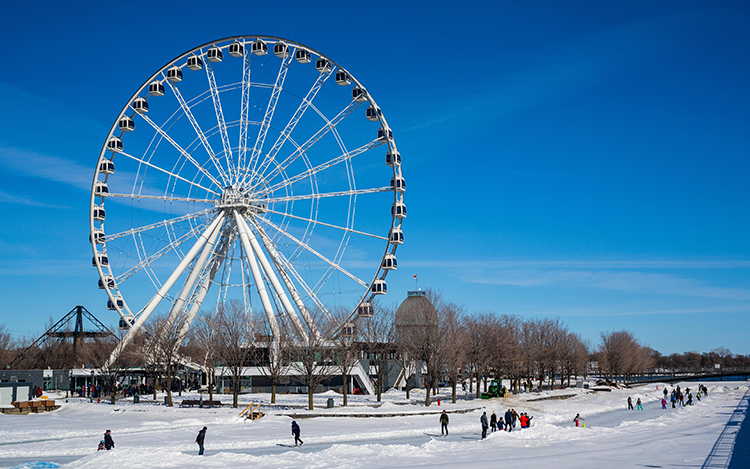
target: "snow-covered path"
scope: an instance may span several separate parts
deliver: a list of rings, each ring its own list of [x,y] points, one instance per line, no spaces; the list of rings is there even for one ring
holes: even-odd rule
[[[384,418],[337,417],[298,419],[305,445],[294,449],[290,429],[291,419],[276,409],[254,423],[237,417],[237,409],[180,409],[154,405],[69,403],[57,412],[24,416],[0,416],[0,467],[13,467],[28,461],[55,462],[71,468],[127,467],[132,468],[169,467],[191,468],[218,467],[397,467],[401,466],[448,467],[469,463],[477,467],[527,467],[529,460],[557,468],[578,467],[583,463],[623,467],[683,465],[701,466],[747,388],[747,383],[734,383],[730,386],[709,386],[709,397],[691,407],[661,410],[661,388],[617,390],[607,393],[589,393],[581,389],[546,392],[540,397],[576,394],[568,399],[536,400],[540,395],[445,404],[438,409],[453,410],[484,405],[489,416],[494,411],[501,415],[510,407],[535,417],[531,429],[491,433],[485,441],[480,441],[479,411],[450,415],[450,437],[441,438],[437,415],[415,415]],[[402,393],[388,393],[381,408],[362,407],[321,409],[315,412],[348,413],[361,412],[398,413],[429,410],[420,405],[395,405],[404,399]],[[116,445],[115,451],[95,451],[105,429],[111,429]],[[198,456],[194,438],[202,426],[207,425],[206,456]],[[625,411],[627,396],[644,401],[644,411]],[[587,428],[574,428],[572,418],[579,412],[586,420]],[[305,396],[280,396],[281,403],[294,404]],[[371,399],[357,395],[351,402],[362,405]]]

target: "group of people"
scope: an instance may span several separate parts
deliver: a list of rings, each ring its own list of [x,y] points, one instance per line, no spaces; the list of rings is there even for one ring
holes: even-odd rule
[[[627,402],[628,406],[628,410],[634,410],[631,397],[629,396],[628,395]],[[636,406],[637,404],[637,410],[644,410],[642,404],[641,400],[639,397],[637,400]]]
[[[693,397],[690,388],[685,388],[683,392],[679,385],[669,393],[666,386],[663,391],[662,408],[666,410],[667,400],[667,396],[670,395],[669,399],[672,405],[672,408],[676,408],[676,405],[685,406],[693,405]],[[708,394],[708,389],[705,385],[699,384],[696,394],[697,401],[701,401],[701,396],[706,397]]]
[[[503,431],[511,432],[516,426],[516,422],[520,422],[520,428],[529,428],[531,423],[532,417],[525,413],[518,414],[514,409],[508,409],[502,417],[498,417],[494,410],[488,422],[486,412],[480,417],[480,421],[482,428],[482,439],[486,438],[487,432],[490,428],[492,432],[499,431]]]

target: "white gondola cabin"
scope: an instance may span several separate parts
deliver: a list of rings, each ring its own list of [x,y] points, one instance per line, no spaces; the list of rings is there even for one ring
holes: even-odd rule
[[[187,67],[191,70],[195,71],[202,70],[203,66],[203,62],[201,58],[195,55],[192,55],[187,58]]]
[[[166,76],[168,80],[174,83],[181,82],[183,78],[182,70],[178,67],[177,66],[173,66],[167,70],[167,72]]]
[[[267,44],[263,41],[259,39],[252,43],[252,53],[258,56],[263,56],[267,54],[268,52],[268,48]]]
[[[229,45],[229,52],[231,56],[238,57],[243,57],[245,52],[244,51],[244,45],[238,42],[235,42]]]
[[[369,318],[374,316],[374,310],[373,306],[370,302],[364,301],[358,306],[357,311],[358,317]]]
[[[344,324],[341,329],[341,335],[345,338],[352,338],[356,336],[356,326],[354,323],[350,322],[345,324]]]
[[[207,51],[206,54],[207,59],[210,61],[215,63],[220,62],[223,60],[223,53],[221,49],[215,46],[211,46]]]
[[[145,98],[141,97],[137,98],[133,101],[132,106],[133,110],[134,110],[140,114],[144,114],[148,112],[149,108],[149,104]]]
[[[386,164],[391,167],[398,166],[402,165],[401,164],[401,158],[400,154],[396,151],[389,150],[386,154]]]
[[[331,62],[324,58],[318,58],[316,61],[316,69],[321,73],[330,73],[332,69]]]
[[[289,56],[289,49],[287,45],[283,43],[276,43],[274,46],[274,53],[277,57],[281,58],[285,58]]]
[[[110,160],[105,159],[100,162],[99,167],[99,173],[109,175],[114,174],[115,170],[115,166],[113,162]]]
[[[98,229],[93,231],[93,233],[89,235],[89,241],[91,244],[92,240],[97,244],[104,244],[105,236],[104,231]]]
[[[100,197],[105,197],[108,193],[108,188],[106,183],[101,181],[97,181],[95,184],[94,189],[95,196]]]
[[[381,127],[378,131],[377,136],[378,140],[384,141],[385,140],[389,139],[393,139],[393,134],[391,129]]]
[[[101,289],[110,288],[114,288],[115,284],[114,279],[111,275],[105,275],[104,279],[99,278],[98,284],[98,288]]]
[[[98,263],[98,265],[107,266],[108,264],[108,258],[106,254],[104,253],[97,253],[92,259],[92,266],[96,267]]]
[[[366,116],[369,121],[378,121],[380,118],[382,114],[381,110],[376,106],[374,105],[369,105],[366,111]]]
[[[165,92],[165,88],[163,83],[161,81],[155,80],[149,84],[149,94],[153,96],[163,96]]]
[[[341,86],[347,86],[351,84],[351,79],[348,73],[344,71],[341,70],[337,71],[335,75],[335,82]]]
[[[404,203],[399,201],[400,202],[395,202],[392,206],[391,213],[393,217],[400,218],[406,218],[407,214],[407,210],[405,205]]]
[[[367,100],[367,95],[366,90],[358,86],[357,86],[353,88],[352,93],[352,97],[355,101],[359,102],[363,102]]]
[[[119,152],[123,151],[123,143],[121,139],[113,136],[107,142],[107,146],[108,150],[115,152]]]
[[[373,283],[371,287],[371,292],[374,294],[378,295],[382,295],[387,293],[387,285],[384,279],[376,279]]]
[[[402,230],[398,227],[393,227],[389,233],[389,242],[392,244],[403,244],[404,240],[404,235]]]
[[[98,205],[94,205],[93,212],[93,219],[96,221],[104,221],[106,217],[106,212],[103,206]]]
[[[132,132],[135,128],[135,123],[131,117],[127,116],[122,116],[118,122],[118,127],[120,131],[125,132]]]
[[[311,54],[308,50],[302,49],[298,50],[297,51],[295,57],[298,62],[302,64],[310,63],[311,61]]]
[[[122,298],[118,296],[114,298],[116,299],[113,303],[112,299],[108,299],[107,304],[107,309],[112,311],[121,310],[124,306],[124,302]],[[116,302],[117,308],[115,305]]]
[[[396,176],[392,177],[390,183],[391,189],[398,192],[404,192],[406,187],[405,180],[402,176]]]
[[[397,260],[394,254],[389,253],[384,257],[382,261],[381,266],[384,270],[396,270],[398,266],[397,261]]]

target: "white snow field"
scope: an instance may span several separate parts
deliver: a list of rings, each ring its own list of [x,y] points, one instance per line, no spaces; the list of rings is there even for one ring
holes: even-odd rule
[[[641,467],[702,466],[737,405],[749,389],[746,381],[709,384],[709,396],[692,406],[661,410],[663,384],[601,392],[579,389],[568,389],[520,395],[512,398],[447,402],[448,390],[441,396],[442,402],[426,408],[420,401],[424,393],[412,390],[412,401],[406,401],[403,392],[393,391],[386,393],[379,408],[373,396],[349,396],[350,407],[341,407],[342,397],[333,391],[315,396],[315,411],[305,411],[306,395],[278,395],[276,408],[262,408],[267,416],[254,422],[238,417],[239,408],[171,408],[153,403],[118,401],[117,405],[89,403],[87,399],[67,399],[54,396],[62,408],[54,412],[24,415],[0,415],[0,467],[34,468],[45,467],[86,468],[261,468],[450,467],[539,467],[569,468],[590,467]],[[483,410],[501,416],[508,407],[534,416],[529,429],[492,433],[482,442],[479,420]],[[443,410],[468,412],[450,414],[450,436],[441,438],[438,413]],[[105,430],[110,428],[116,445],[113,451],[96,451]],[[304,445],[294,449],[290,427],[293,415],[299,424]],[[205,456],[199,456],[195,436],[204,425],[208,427]],[[271,402],[268,394],[241,395],[241,408],[253,401]],[[626,397],[642,398],[645,411],[627,411]],[[572,421],[577,412],[586,420],[586,428],[576,428]],[[196,398],[196,394],[183,393],[182,398],[175,396],[175,404],[186,398]],[[332,396],[337,407],[326,409],[325,403]],[[696,383],[681,383],[682,387],[698,388]],[[358,415],[376,415],[389,417],[354,417]],[[232,396],[219,396],[227,404]]]

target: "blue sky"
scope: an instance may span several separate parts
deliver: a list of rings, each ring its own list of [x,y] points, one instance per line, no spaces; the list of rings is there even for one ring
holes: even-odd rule
[[[88,200],[95,164],[110,126],[129,97],[155,71],[176,56],[200,44],[228,36],[261,34],[290,38],[321,51],[351,70],[377,99],[395,133],[404,162],[409,215],[404,224],[407,242],[398,250],[399,270],[389,276],[388,302],[400,302],[418,274],[419,286],[436,288],[468,310],[559,317],[595,344],[601,331],[627,329],[662,354],[727,346],[735,353],[750,354],[750,255],[749,232],[750,64],[750,8],[740,2],[578,2],[572,5],[552,2],[407,2],[355,3],[348,2],[224,3],[176,2],[42,4],[31,7],[18,2],[4,5],[0,31],[5,58],[0,76],[0,284],[0,318],[15,335],[38,336],[50,316],[57,319],[80,303],[107,324],[117,323],[96,283],[88,241]]]

